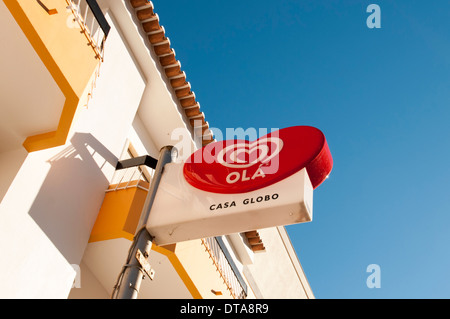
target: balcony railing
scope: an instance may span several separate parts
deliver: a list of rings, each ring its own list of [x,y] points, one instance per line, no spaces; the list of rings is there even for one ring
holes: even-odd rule
[[[247,286],[238,269],[236,265],[233,261],[221,237],[212,237],[210,238],[202,239],[202,243],[220,274],[230,293],[234,299],[245,299],[247,295]]]
[[[96,0],[66,0],[68,6],[67,8],[71,10],[74,15],[74,20],[78,22],[82,30],[96,54],[97,58],[103,60],[104,44],[111,28]]]
[[[138,167],[131,167],[121,170],[117,170],[114,175],[111,182],[110,187],[105,191],[108,192],[122,190],[135,187],[148,191],[148,187],[142,186],[149,183],[151,178],[154,171],[153,169],[148,169],[144,172],[145,168],[137,166]],[[146,182],[143,184],[139,182]]]

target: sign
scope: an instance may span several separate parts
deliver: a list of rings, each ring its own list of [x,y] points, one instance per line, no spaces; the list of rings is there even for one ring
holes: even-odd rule
[[[325,138],[322,132],[314,127],[306,126],[296,126],[287,128],[268,134],[253,142],[240,140],[215,142],[195,152],[187,161],[183,172],[186,179],[192,186],[210,192],[231,194],[248,192],[268,186],[282,180],[300,170],[306,168],[314,189],[323,182],[331,171],[332,165],[332,158]]]
[[[147,224],[147,229],[154,238],[155,244],[162,245],[189,240],[292,224],[307,222],[312,220],[313,190],[323,182],[331,171],[332,159],[323,133],[316,128],[305,126],[297,126],[273,132],[254,141],[237,140],[233,141],[223,141],[212,143],[193,153],[185,163],[166,163]]]

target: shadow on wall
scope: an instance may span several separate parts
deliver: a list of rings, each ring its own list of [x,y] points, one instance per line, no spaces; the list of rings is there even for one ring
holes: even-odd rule
[[[71,145],[50,159],[51,168],[29,212],[30,215],[69,263],[76,264],[80,262],[105,194],[105,189],[109,186],[109,181],[105,176],[102,170],[108,163],[113,167],[117,165],[118,158],[99,142],[95,137],[88,133],[76,133],[70,141]]]

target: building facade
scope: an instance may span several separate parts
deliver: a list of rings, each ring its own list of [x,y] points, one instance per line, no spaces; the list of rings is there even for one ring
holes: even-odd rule
[[[0,0],[1,42],[4,46],[0,52],[0,110],[0,251],[3,261],[0,265],[0,298],[110,298],[127,255],[153,175],[153,168],[145,165],[116,170],[119,160],[149,155],[157,159],[160,148],[167,145],[184,145],[177,159],[182,161],[193,151],[213,141],[209,125],[154,8],[151,1],[142,0]],[[155,271],[155,278],[143,280],[139,298],[315,298],[284,227],[274,227],[218,237],[188,241],[161,247],[154,244],[148,260]]]

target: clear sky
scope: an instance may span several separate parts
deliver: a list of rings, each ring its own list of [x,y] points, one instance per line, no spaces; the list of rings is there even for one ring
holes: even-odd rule
[[[243,1],[193,0],[153,1],[156,11],[210,125],[224,131],[228,128],[280,128],[298,125],[313,125],[324,132],[334,159],[334,167],[329,179],[314,192],[314,222],[286,227],[316,298],[450,298],[450,170],[448,166],[450,155],[450,0],[401,0],[377,1],[351,0],[247,0]],[[366,267],[371,264],[380,265],[382,287],[369,289],[366,284]],[[371,3],[378,4],[381,11],[381,28],[368,28],[366,8]]]

